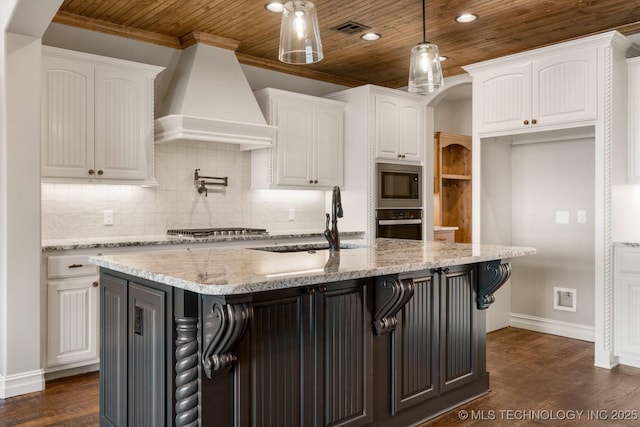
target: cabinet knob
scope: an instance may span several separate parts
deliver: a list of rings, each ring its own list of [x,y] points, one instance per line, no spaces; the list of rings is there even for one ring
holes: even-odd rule
[[[531,123],[535,125],[536,123],[537,125],[537,120],[536,119],[532,119]]]
[[[307,290],[308,294],[312,295],[315,294],[316,291],[315,288],[308,288]]]
[[[97,281],[95,281],[92,283],[92,288],[93,286],[95,288],[99,286],[99,282]]]
[[[314,184],[318,184],[318,180],[316,180],[318,179],[314,180]]]
[[[407,157],[406,156],[405,154],[402,154],[402,157],[403,159]]]
[[[91,168],[88,172],[89,175],[94,175],[95,173],[96,172],[92,169]]]
[[[325,293],[327,291],[327,287],[325,286],[320,286],[318,289],[321,293]]]
[[[97,174],[101,176],[102,175],[104,174],[103,170],[98,170]]]
[[[398,158],[402,158],[402,155],[400,154],[397,155]]]
[[[529,124],[529,120],[524,120],[523,124],[524,122],[524,125],[528,125]]]
[[[309,180],[309,184],[313,184],[313,180]]]

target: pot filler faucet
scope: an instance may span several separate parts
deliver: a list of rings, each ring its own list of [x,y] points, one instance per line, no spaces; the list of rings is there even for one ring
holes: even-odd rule
[[[341,195],[339,186],[334,186],[332,194],[332,219],[330,214],[326,212],[326,228],[324,232],[324,235],[329,244],[330,251],[340,251],[340,239],[337,225],[338,219],[343,217],[343,210],[341,200]],[[331,228],[328,227],[331,221]]]

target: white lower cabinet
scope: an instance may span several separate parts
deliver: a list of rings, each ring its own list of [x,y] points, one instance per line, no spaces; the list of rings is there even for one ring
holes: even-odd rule
[[[95,254],[73,254],[50,255],[44,257],[46,272],[45,278],[46,304],[46,334],[47,338],[46,353],[46,367],[48,372],[99,363],[99,344],[98,307],[99,283],[98,268],[88,262],[88,257]]]
[[[636,246],[617,245],[615,249],[615,285],[614,289],[615,299],[615,352],[621,364],[640,367],[640,247]]]
[[[61,280],[55,280],[47,282],[48,304],[48,322],[47,367],[51,368],[59,365],[76,364],[80,362],[84,364],[97,363],[99,355],[98,332],[98,314],[99,276],[91,276]]]

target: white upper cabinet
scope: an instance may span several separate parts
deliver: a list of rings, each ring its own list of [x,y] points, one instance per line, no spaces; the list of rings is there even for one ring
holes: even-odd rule
[[[269,88],[255,92],[257,100],[269,124],[279,128],[272,148],[252,151],[252,188],[292,188],[325,190],[337,185],[342,185],[343,177],[344,121],[344,112],[345,104],[341,102]]]
[[[476,71],[476,66],[465,67],[473,76],[474,109],[478,115],[477,132],[484,134],[507,131],[518,131],[522,132],[543,130],[559,126],[580,126],[596,119],[597,95],[597,48],[584,48],[565,52],[561,54],[544,55],[525,61],[521,59],[507,60],[500,60],[496,66],[490,66],[491,62],[483,63],[482,71]]]
[[[640,184],[640,57],[627,59],[628,69],[628,124],[629,128],[628,139],[628,182],[631,184]]]
[[[376,128],[376,158],[420,162],[422,158],[422,147],[424,143],[424,108],[422,102],[412,98],[407,99],[399,95],[375,94]]]
[[[49,47],[43,47],[42,78],[42,179],[151,184],[153,183],[153,93],[155,76],[164,68]]]

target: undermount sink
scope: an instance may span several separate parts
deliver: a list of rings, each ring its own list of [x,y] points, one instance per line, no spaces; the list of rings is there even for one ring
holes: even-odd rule
[[[312,243],[308,244],[288,245],[260,247],[249,248],[249,249],[271,252],[283,253],[304,252],[314,253],[320,250],[328,250],[329,246],[328,243]],[[341,243],[340,250],[361,248],[366,248],[366,245],[362,245],[349,243]]]

